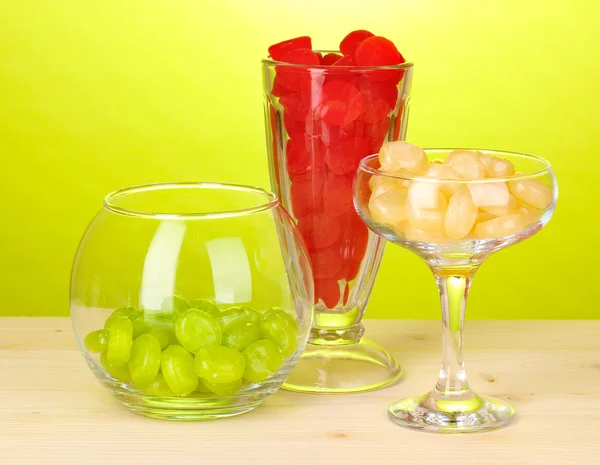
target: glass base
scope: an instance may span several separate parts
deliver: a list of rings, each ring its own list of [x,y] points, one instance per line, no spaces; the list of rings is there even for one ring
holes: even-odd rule
[[[391,406],[389,410],[389,416],[396,423],[404,427],[437,433],[461,433],[478,432],[500,428],[508,424],[514,417],[514,409],[506,402],[490,397],[483,397],[471,392],[458,396],[444,396],[436,390],[424,396],[409,398]]]
[[[283,389],[296,392],[329,394],[338,393],[354,393],[370,391],[380,389],[395,383],[402,375],[402,370],[397,360],[388,353],[383,347],[368,339],[362,337],[359,342],[335,345],[327,344],[308,344],[298,363],[283,385]]]

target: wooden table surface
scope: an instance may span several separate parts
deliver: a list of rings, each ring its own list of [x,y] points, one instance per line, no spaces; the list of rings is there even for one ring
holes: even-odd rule
[[[76,347],[68,318],[0,318],[0,465],[37,464],[173,464],[241,465],[298,464],[406,464],[489,465],[551,464],[600,465],[600,321],[468,321],[466,333],[466,361],[471,384],[476,391],[509,400],[517,410],[517,419],[505,429],[481,434],[461,435],[435,435],[402,429],[386,417],[387,405],[404,397],[427,392],[435,382],[440,359],[440,321],[376,320],[366,321],[367,334],[391,350],[406,370],[402,381],[393,387],[371,393],[339,396],[308,395],[279,391],[253,412],[234,418],[210,422],[182,423],[151,420],[129,412],[104,390],[92,375]]]

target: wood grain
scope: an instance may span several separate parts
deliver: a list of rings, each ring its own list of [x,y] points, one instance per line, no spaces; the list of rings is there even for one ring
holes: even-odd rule
[[[370,464],[526,465],[539,464],[600,465],[600,321],[469,321],[466,333],[466,360],[471,383],[476,391],[510,400],[517,410],[517,420],[507,428],[490,433],[455,436],[434,435],[404,430],[386,419],[387,405],[404,397],[423,393],[433,386],[439,364],[439,321],[376,320],[366,321],[368,335],[384,345],[401,361],[406,374],[397,386],[366,394],[335,396],[305,395],[279,391],[253,412],[236,418],[202,423],[177,423],[146,419],[127,411],[97,383],[77,349],[68,318],[0,318],[0,465],[37,464],[220,464],[235,465],[304,464]]]

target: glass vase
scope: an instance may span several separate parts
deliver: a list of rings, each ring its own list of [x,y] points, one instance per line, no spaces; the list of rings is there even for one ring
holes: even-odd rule
[[[369,67],[323,65],[319,66],[296,65],[263,59],[263,85],[266,135],[271,186],[295,222],[308,250],[313,272],[315,296],[315,315],[307,346],[297,366],[287,379],[284,388],[295,391],[325,393],[346,393],[366,391],[382,388],[398,380],[402,372],[400,365],[383,347],[364,337],[363,317],[384,250],[384,241],[368,230],[353,208],[352,195],[353,179],[361,159],[378,151],[383,143],[390,140],[405,140],[407,126],[412,64]]]

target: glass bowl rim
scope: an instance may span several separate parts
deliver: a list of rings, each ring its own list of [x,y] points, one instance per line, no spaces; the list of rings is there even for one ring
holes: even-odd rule
[[[269,210],[279,205],[279,200],[276,194],[256,186],[232,183],[218,182],[199,182],[169,182],[142,184],[122,188],[109,193],[104,197],[103,208],[111,212],[121,215],[133,217],[166,220],[205,219],[213,219],[233,217],[257,213]],[[248,207],[228,210],[199,212],[168,212],[137,210],[116,205],[114,201],[125,196],[140,193],[176,189],[190,189],[225,190],[258,194],[266,198],[266,202]]]
[[[261,59],[263,64],[271,66],[281,66],[323,70],[344,70],[353,69],[363,71],[374,70],[372,71],[381,70],[388,70],[409,69],[414,66],[413,62],[407,60],[403,63],[392,65],[373,65],[369,66],[347,65],[343,66],[323,65],[315,65],[297,64],[273,60],[270,55]],[[332,53],[342,53],[338,50],[314,50],[315,53],[321,53],[325,54]]]
[[[489,178],[472,180],[458,179],[441,179],[418,176],[403,176],[368,166],[369,162],[378,157],[378,154],[373,154],[363,158],[360,162],[358,172],[363,171],[373,175],[406,181],[416,181],[435,184],[435,183],[469,184],[489,184],[503,182],[513,182],[536,178],[552,173],[551,163],[544,158],[536,155],[526,153],[482,148],[423,148],[422,150],[428,154],[435,153],[447,153],[455,150],[476,151],[501,158],[502,155],[507,155],[513,157],[517,157],[534,160],[542,163],[544,168],[535,172],[521,173],[508,177]]]

